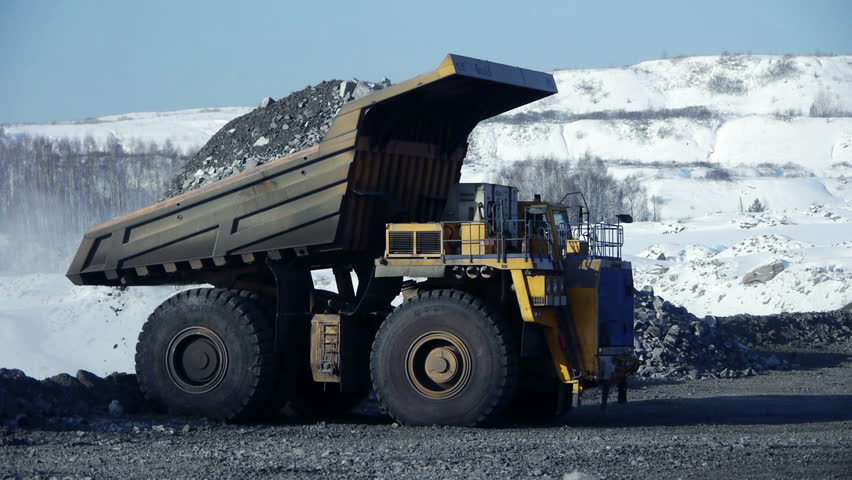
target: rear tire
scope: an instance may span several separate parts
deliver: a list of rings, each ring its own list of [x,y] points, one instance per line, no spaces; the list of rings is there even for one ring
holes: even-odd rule
[[[513,397],[517,382],[517,357],[509,330],[500,317],[482,301],[464,292],[453,290],[434,290],[421,293],[402,304],[384,321],[373,343],[371,358],[371,373],[374,389],[381,405],[395,420],[408,425],[430,425],[435,424],[473,426],[492,423],[505,409]]]
[[[165,407],[170,413],[184,415],[197,415],[230,421],[243,421],[253,419],[264,413],[275,391],[277,362],[274,346],[274,330],[260,307],[249,298],[229,290],[202,288],[184,291],[164,302],[150,315],[140,334],[135,358],[137,377],[142,392],[150,402]]]

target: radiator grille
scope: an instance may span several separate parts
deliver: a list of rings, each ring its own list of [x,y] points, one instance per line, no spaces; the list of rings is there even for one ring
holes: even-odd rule
[[[413,255],[414,251],[414,232],[389,232],[389,254],[406,254]]]
[[[434,232],[417,232],[416,243],[417,249],[417,253],[422,255],[437,254],[441,254],[441,232],[436,231]]]
[[[390,231],[388,237],[388,254],[399,256],[440,256],[442,253],[441,236],[441,231]]]

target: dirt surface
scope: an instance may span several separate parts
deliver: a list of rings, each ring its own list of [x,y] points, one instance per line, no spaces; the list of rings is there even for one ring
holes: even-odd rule
[[[679,383],[653,383],[647,380],[632,387],[630,404],[599,409],[595,390],[588,391],[581,406],[556,423],[543,425],[509,424],[498,428],[476,429],[442,427],[401,428],[379,415],[356,415],[335,423],[309,419],[289,420],[285,423],[247,426],[214,424],[203,420],[160,416],[135,416],[70,419],[40,429],[0,430],[0,478],[299,478],[719,478],[852,478],[852,356],[845,352],[788,350],[774,353],[789,362],[793,369],[744,378],[695,380]]]

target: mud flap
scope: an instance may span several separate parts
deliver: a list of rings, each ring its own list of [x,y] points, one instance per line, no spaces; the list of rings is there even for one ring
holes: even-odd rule
[[[634,303],[633,298],[632,271],[628,269],[612,268],[603,268],[600,272],[598,312],[599,319],[598,330],[598,347],[633,346],[634,329],[633,320]]]

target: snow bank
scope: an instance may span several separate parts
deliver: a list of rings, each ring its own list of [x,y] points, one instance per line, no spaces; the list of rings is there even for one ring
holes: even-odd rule
[[[625,234],[627,258],[633,262],[636,288],[651,285],[657,294],[697,315],[733,315],[743,313],[762,315],[787,312],[822,311],[838,309],[852,303],[852,241],[852,225],[822,206],[802,211],[786,211],[786,224],[773,224],[764,220],[767,216],[763,214],[742,215],[738,222],[723,223],[727,215],[717,214],[682,223],[686,227],[678,232],[660,235],[666,225],[650,223],[629,225]],[[749,272],[775,262],[782,264],[784,269],[768,281],[745,284],[744,278]]]
[[[77,287],[61,274],[31,274],[12,276],[0,276],[0,323],[3,327],[2,343],[0,347],[0,367],[23,369],[29,376],[41,378],[63,372],[72,373],[79,369],[88,370],[102,376],[115,371],[133,372],[136,339],[147,317],[161,302],[185,288],[171,287],[137,287],[123,291],[109,287]]]

